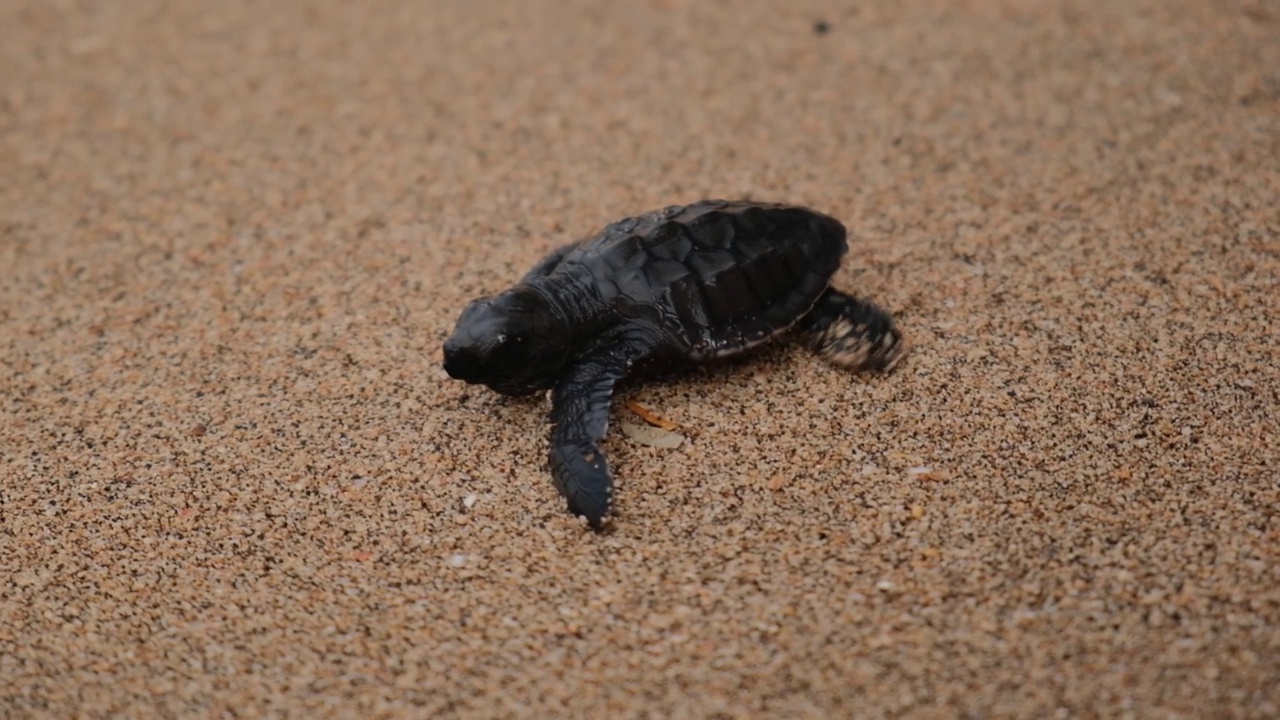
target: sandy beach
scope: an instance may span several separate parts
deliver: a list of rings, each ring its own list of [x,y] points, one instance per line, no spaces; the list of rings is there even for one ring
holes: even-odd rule
[[[1139,2],[587,2],[190,2],[47,3],[0,0],[0,510],[0,718],[1269,718],[1280,714],[1280,4],[1271,0]],[[851,375],[786,339],[739,361],[621,388],[604,445],[617,477],[616,516],[600,535],[567,513],[547,474],[547,398],[513,400],[448,378],[440,347],[467,301],[508,287],[552,248],[643,210],[717,197],[801,203],[845,222],[851,248],[834,282],[892,310],[912,350],[890,376]],[[639,444],[620,428],[640,420],[628,402],[676,423],[685,439],[676,449]]]

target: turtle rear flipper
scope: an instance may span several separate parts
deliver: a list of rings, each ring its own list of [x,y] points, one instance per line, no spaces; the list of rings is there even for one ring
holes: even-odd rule
[[[890,315],[883,309],[871,302],[828,288],[815,305],[798,323],[797,328],[813,348],[827,360],[837,365],[859,371],[889,372],[903,356],[906,346]]]

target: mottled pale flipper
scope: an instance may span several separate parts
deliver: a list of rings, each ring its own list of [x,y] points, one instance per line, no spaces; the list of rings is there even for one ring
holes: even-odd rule
[[[558,383],[553,391],[551,417],[553,424],[549,455],[553,479],[557,489],[567,502],[570,513],[586,517],[592,529],[600,530],[611,507],[613,490],[613,480],[606,457],[598,445],[607,430],[610,404],[616,383],[627,375],[634,364],[647,356],[655,346],[657,333],[650,331],[620,334],[577,362]]]
[[[871,302],[828,288],[815,305],[798,324],[798,329],[817,352],[832,363],[858,371],[875,371],[886,372],[892,369],[902,357],[906,348],[902,337],[888,312]]]

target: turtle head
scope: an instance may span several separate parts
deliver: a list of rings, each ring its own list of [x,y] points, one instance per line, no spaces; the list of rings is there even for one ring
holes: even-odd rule
[[[520,396],[551,388],[569,357],[569,334],[567,325],[542,295],[527,286],[518,286],[501,294],[472,301],[461,313],[452,336],[444,344],[444,368],[451,377],[475,384],[483,384],[502,394]]]

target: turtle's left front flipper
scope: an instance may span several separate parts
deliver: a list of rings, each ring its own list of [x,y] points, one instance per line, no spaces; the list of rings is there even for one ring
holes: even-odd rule
[[[613,482],[607,460],[597,444],[604,436],[607,429],[610,405],[615,385],[628,374],[633,365],[650,354],[657,342],[653,332],[624,332],[614,341],[604,343],[576,363],[557,384],[553,391],[551,417],[553,424],[549,457],[555,487],[566,500],[571,514],[585,516],[593,529],[600,530],[611,506]]]

